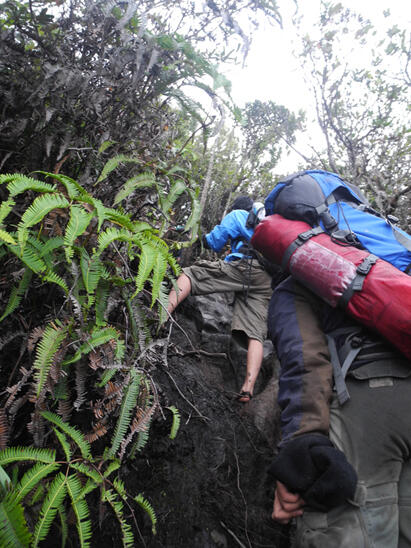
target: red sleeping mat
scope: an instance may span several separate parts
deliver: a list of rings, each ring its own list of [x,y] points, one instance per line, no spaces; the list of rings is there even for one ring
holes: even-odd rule
[[[276,214],[267,217],[258,224],[251,240],[252,245],[268,259],[280,265],[303,284],[332,306],[345,304],[345,310],[353,317],[365,325],[376,330],[400,350],[407,358],[411,359],[411,277],[384,260],[371,256],[369,252],[350,246],[343,246],[333,242],[328,234],[322,233],[310,236],[312,229],[306,222],[288,220]],[[371,257],[375,262],[366,274],[366,267]],[[300,245],[292,245],[297,240]],[[353,285],[358,287],[353,291]]]

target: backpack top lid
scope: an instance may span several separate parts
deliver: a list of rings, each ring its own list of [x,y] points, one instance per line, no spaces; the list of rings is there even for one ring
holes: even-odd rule
[[[238,196],[234,201],[229,209],[229,212],[240,209],[248,211],[252,211],[251,210],[253,206],[253,202],[252,198],[246,195],[241,195],[243,196]]]
[[[288,210],[293,215],[293,210],[302,206],[314,209],[324,203],[328,196],[338,189],[342,189],[349,196],[351,200],[368,205],[368,201],[359,189],[355,186],[342,180],[337,174],[321,170],[306,170],[301,172],[295,173],[287,177],[278,183],[266,198],[265,205],[267,215],[278,213],[289,218]]]

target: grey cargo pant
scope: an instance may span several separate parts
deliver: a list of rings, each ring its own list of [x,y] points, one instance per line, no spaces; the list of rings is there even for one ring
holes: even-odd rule
[[[411,548],[411,378],[394,378],[390,377],[358,380],[350,377],[346,383],[352,398],[342,407],[334,400],[331,407],[330,438],[345,454],[358,473],[359,479],[354,501],[325,513],[306,509],[302,517],[297,519],[294,546],[300,548]]]

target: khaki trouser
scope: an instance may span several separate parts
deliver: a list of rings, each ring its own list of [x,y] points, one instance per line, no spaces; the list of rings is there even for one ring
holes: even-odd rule
[[[183,272],[191,279],[191,295],[202,295],[221,292],[235,292],[235,298],[231,331],[243,331],[250,338],[258,340],[263,343],[267,334],[267,317],[269,300],[272,294],[271,277],[260,265],[257,260],[253,258],[252,262],[245,260],[232,261],[228,262],[220,260],[216,261],[210,261],[200,260],[190,267],[183,268]]]
[[[346,379],[351,398],[342,408],[337,401],[333,401],[331,408],[330,438],[345,454],[358,473],[359,480],[354,500],[327,513],[311,511],[307,508],[302,517],[297,519],[297,527],[294,545],[299,548],[411,548],[411,383],[411,377],[401,378],[385,377],[376,379]]]

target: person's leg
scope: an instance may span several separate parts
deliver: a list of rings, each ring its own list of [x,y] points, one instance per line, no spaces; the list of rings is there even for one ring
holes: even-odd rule
[[[190,278],[184,273],[179,276],[176,283],[179,290],[178,293],[174,288],[170,291],[168,299],[168,303],[167,312],[171,315],[179,304],[190,294],[191,290],[191,283]]]
[[[239,401],[244,403],[249,402],[253,394],[254,386],[260,370],[263,358],[263,344],[259,340],[248,338],[248,345],[247,359],[246,372],[246,377],[240,393],[245,395],[239,397]]]

